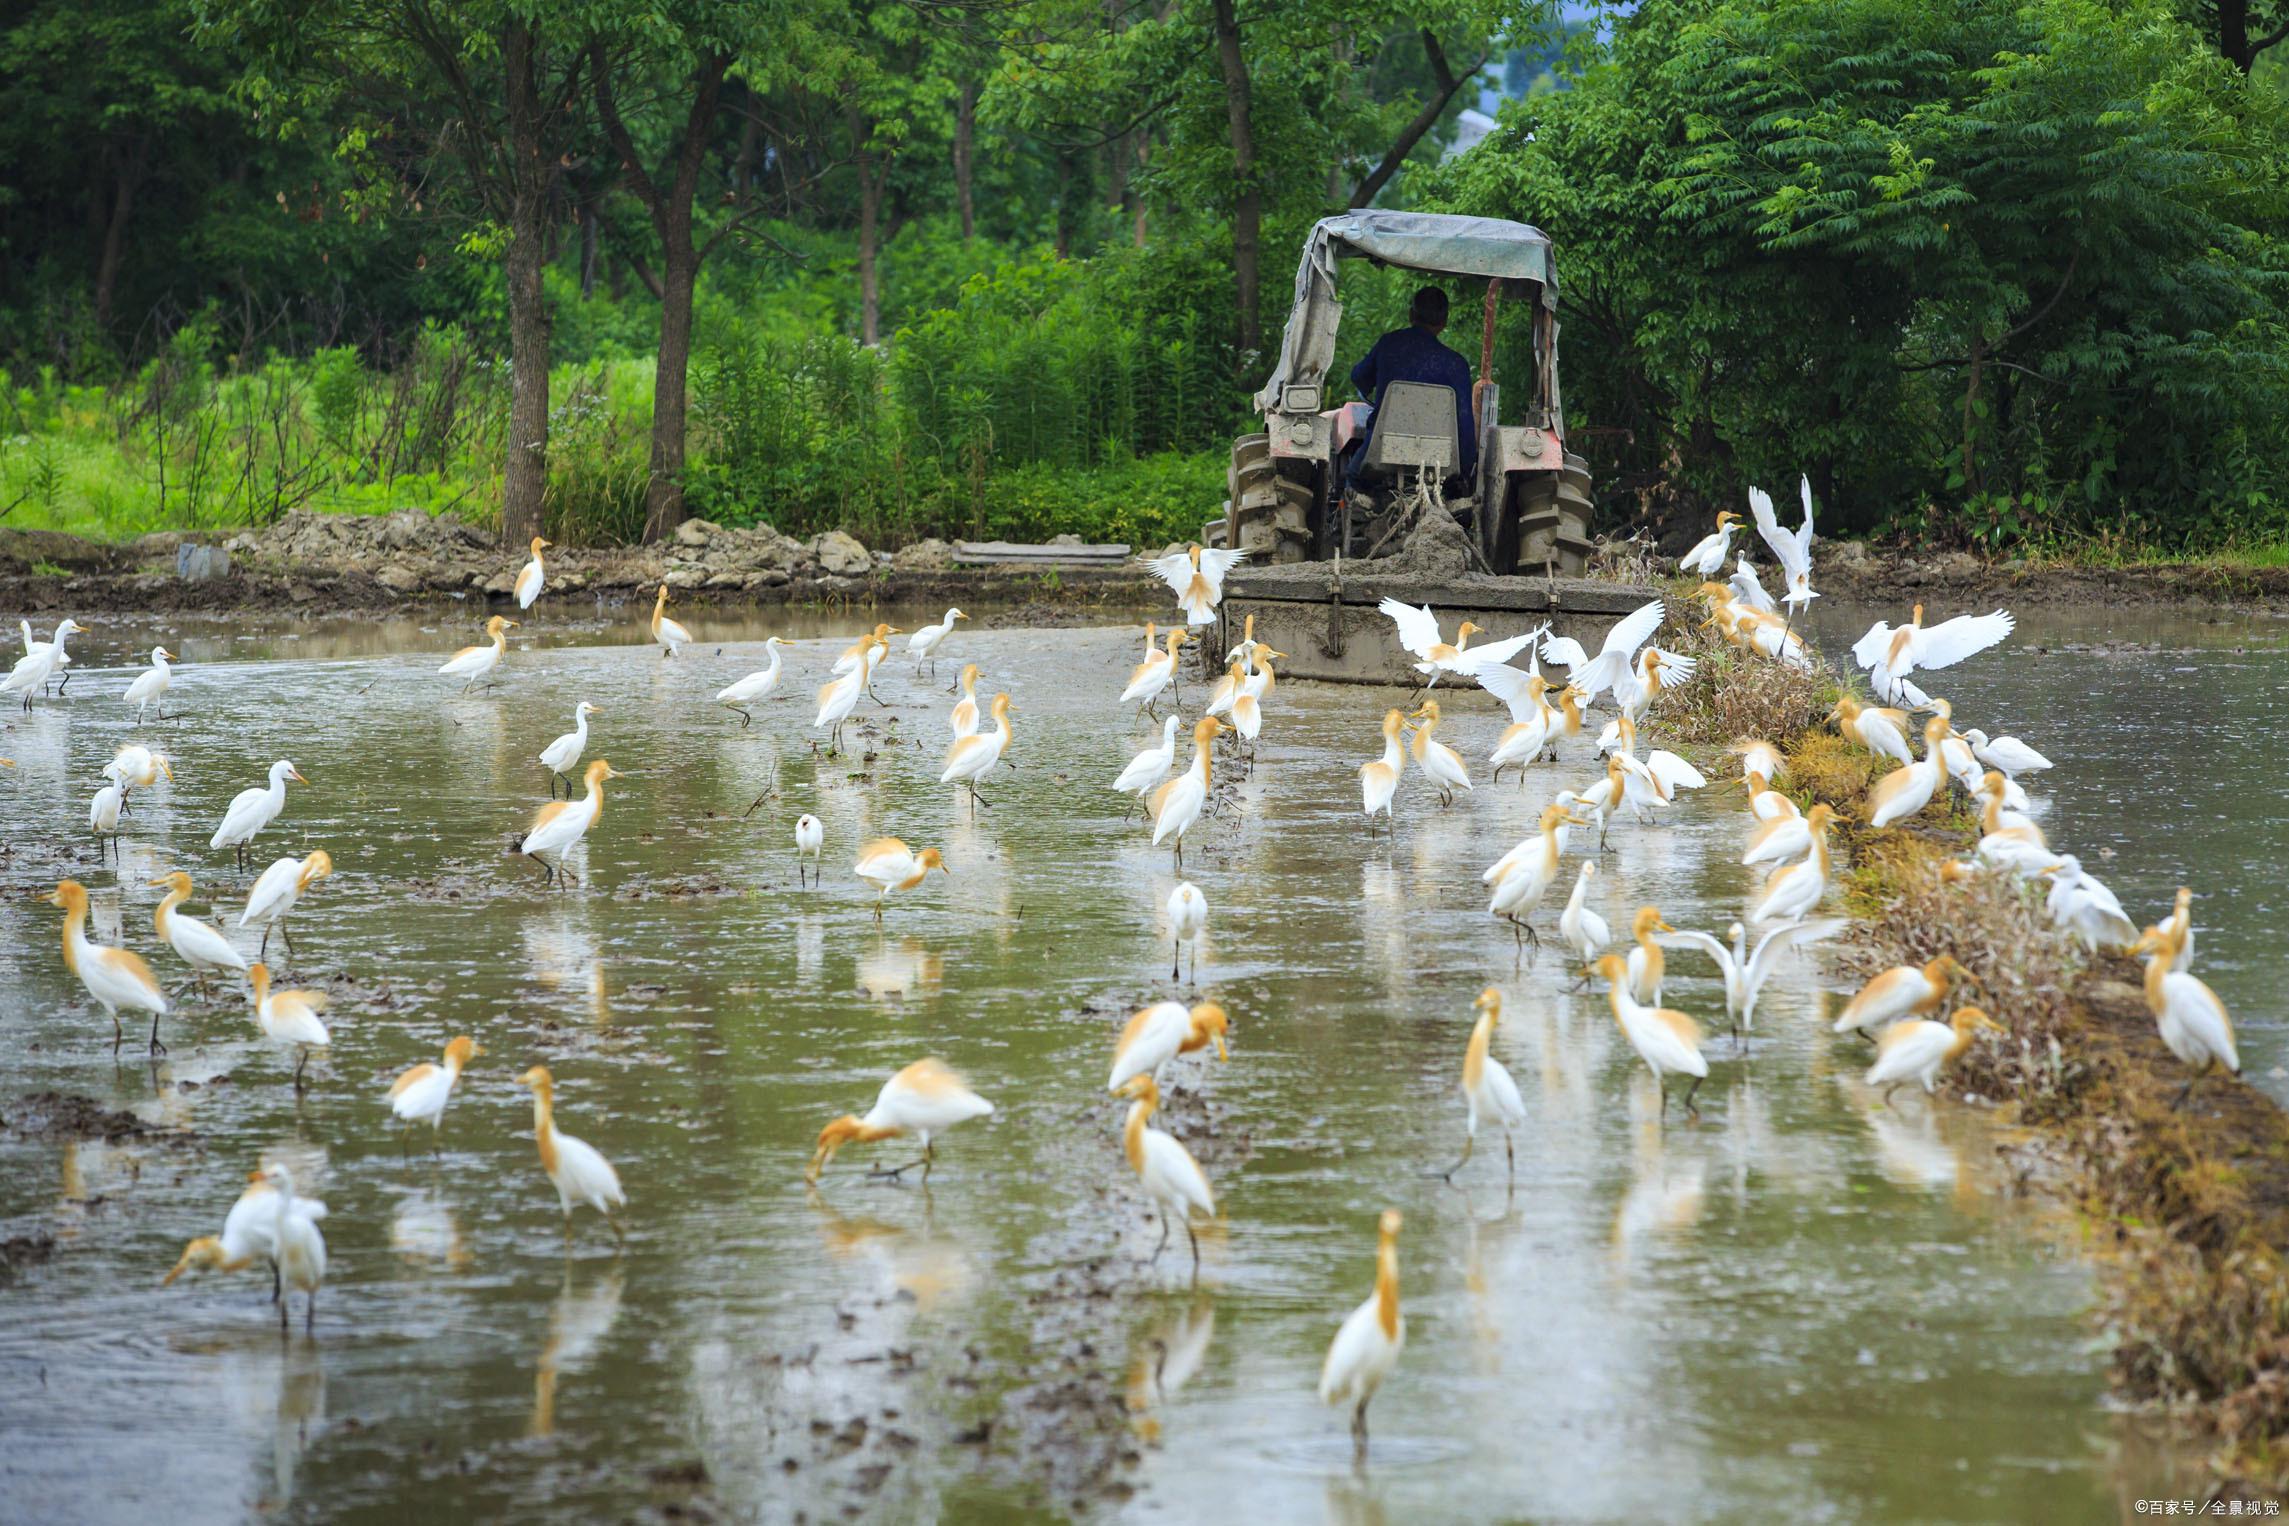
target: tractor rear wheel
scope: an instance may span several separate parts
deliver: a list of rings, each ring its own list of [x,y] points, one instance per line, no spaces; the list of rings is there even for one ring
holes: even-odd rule
[[[1291,563],[1311,558],[1320,498],[1317,470],[1307,463],[1275,460],[1271,455],[1268,434],[1241,436],[1233,445],[1229,468],[1225,545],[1246,551],[1255,563]],[[1290,474],[1299,468],[1310,474],[1311,481]]]

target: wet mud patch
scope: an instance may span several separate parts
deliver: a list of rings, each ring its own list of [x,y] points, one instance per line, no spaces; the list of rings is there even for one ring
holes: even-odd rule
[[[51,1259],[57,1247],[54,1236],[44,1231],[32,1231],[0,1239],[0,1284],[12,1283],[27,1270]]]
[[[189,1131],[155,1128],[130,1111],[106,1108],[94,1099],[82,1095],[45,1090],[26,1095],[0,1108],[0,1128],[19,1137],[48,1140],[100,1140],[108,1143],[130,1140],[192,1139]]]

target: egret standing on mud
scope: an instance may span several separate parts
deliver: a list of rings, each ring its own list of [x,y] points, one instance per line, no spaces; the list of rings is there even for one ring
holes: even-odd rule
[[[969,618],[959,608],[949,608],[939,622],[922,627],[913,632],[909,640],[909,652],[916,660],[916,669],[919,674],[925,661],[929,662],[932,675],[937,650],[951,635],[955,622]]]

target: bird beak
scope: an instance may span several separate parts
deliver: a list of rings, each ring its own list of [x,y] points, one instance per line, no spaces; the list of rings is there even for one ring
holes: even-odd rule
[[[1562,819],[1567,823],[1576,826],[1587,827],[1594,825],[1593,821],[1569,814]]]
[[[835,1151],[833,1145],[821,1145],[815,1152],[805,1172],[805,1181],[815,1187],[825,1166],[830,1163]]]
[[[506,628],[519,628],[520,622],[513,620],[506,620],[505,623]]]
[[[1664,920],[1658,920],[1654,925],[1656,931],[1665,932],[1676,932],[1675,928]]]
[[[289,777],[297,782],[306,783],[310,782],[298,771],[290,769]]]
[[[1224,1036],[1220,1033],[1215,1036],[1215,1043],[1218,1054],[1219,1061],[1228,1061],[1228,1052]]]
[[[145,882],[147,887],[156,887],[168,883],[167,877],[162,877],[152,879]]]
[[[169,783],[173,783],[171,763],[162,755],[158,761],[162,773]]]

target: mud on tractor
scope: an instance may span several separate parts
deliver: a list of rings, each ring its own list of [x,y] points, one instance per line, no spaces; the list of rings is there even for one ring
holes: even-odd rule
[[[1255,564],[1372,557],[1396,552],[1420,514],[1447,511],[1462,525],[1487,572],[1579,575],[1592,552],[1588,464],[1567,450],[1557,366],[1556,282],[1550,239],[1534,227],[1498,219],[1368,210],[1321,219],[1306,241],[1276,368],[1255,400],[1266,430],[1238,438],[1232,449],[1225,516],[1204,527],[1203,541],[1245,549]],[[1451,388],[1393,381],[1372,416],[1365,400],[1330,407],[1327,382],[1343,308],[1336,298],[1337,263],[1347,257],[1442,277],[1480,277],[1486,281],[1475,404],[1480,452],[1474,480],[1458,480],[1461,452]],[[1516,378],[1524,403],[1504,422],[1502,388],[1491,374],[1496,314],[1505,300],[1524,305],[1531,326],[1532,377]],[[1347,482],[1344,453],[1356,444],[1360,450]],[[1458,307],[1456,329],[1467,333],[1466,307]]]

